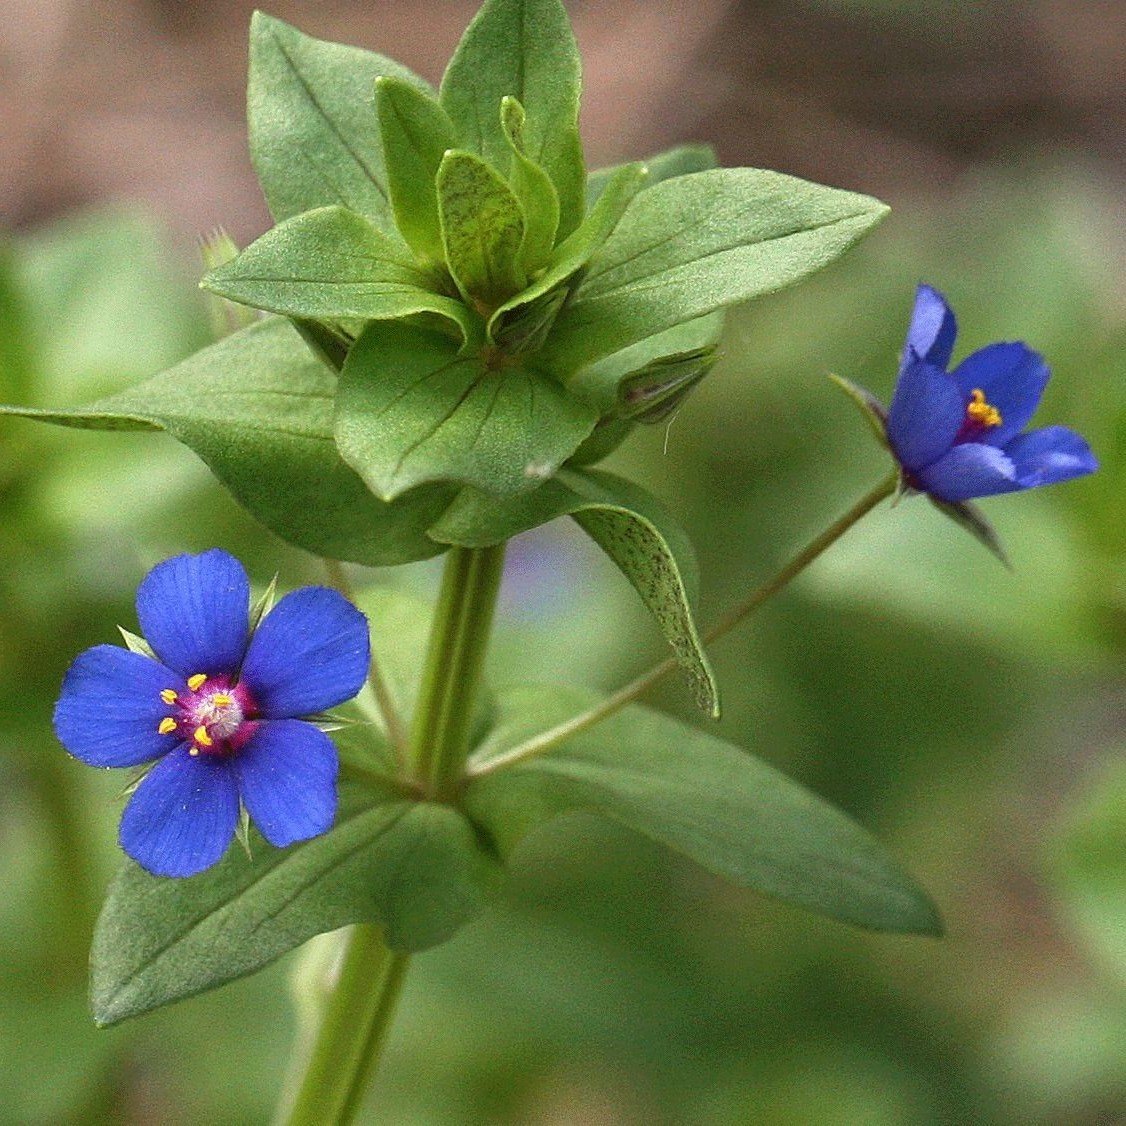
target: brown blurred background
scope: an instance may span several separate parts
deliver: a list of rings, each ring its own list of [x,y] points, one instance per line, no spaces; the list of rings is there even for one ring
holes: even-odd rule
[[[888,198],[948,191],[972,165],[999,157],[1087,166],[1086,174],[1118,183],[1126,166],[1126,5],[1112,0],[946,3],[776,3],[729,0],[606,0],[571,5],[587,74],[583,124],[591,166],[693,137],[716,142],[724,163],[772,167]],[[0,56],[0,226],[21,228],[79,206],[116,197],[144,201],[188,236],[224,223],[241,243],[269,225],[246,155],[244,108],[246,26],[253,4],[228,0],[5,0]],[[361,3],[278,0],[268,10],[319,37],[380,49],[435,83],[475,5],[474,0],[377,0]]]

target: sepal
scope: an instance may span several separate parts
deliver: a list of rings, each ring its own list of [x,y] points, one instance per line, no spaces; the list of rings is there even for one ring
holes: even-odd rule
[[[886,431],[887,409],[879,399],[865,388],[835,373],[829,373],[828,378],[849,397],[883,448],[890,449]]]
[[[955,503],[944,502],[934,497],[927,497],[937,510],[964,529],[984,546],[1009,570],[1013,569],[1011,561],[994,527],[978,506],[970,501]]]

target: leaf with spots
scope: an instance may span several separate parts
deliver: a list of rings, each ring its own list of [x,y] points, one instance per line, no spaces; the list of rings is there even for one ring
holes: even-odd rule
[[[625,575],[651,612],[687,676],[698,706],[713,717],[719,714],[718,688],[696,627],[693,610],[697,583],[695,554],[686,533],[666,509],[653,496],[635,484],[603,471],[565,469],[534,492],[500,501],[472,489],[462,492],[428,533],[439,542],[478,548],[496,543],[561,516],[570,515]]]
[[[581,75],[580,58],[563,0],[487,0],[466,31],[442,79],[440,101],[457,129],[461,146],[486,159],[494,168],[507,170],[510,156],[509,144],[499,114],[501,100],[508,95],[519,100],[528,116],[523,139],[527,156],[547,172],[555,186],[560,203],[559,238],[564,238],[580,224],[584,211],[585,171],[578,121]]]
[[[455,150],[445,153],[437,174],[438,205],[446,262],[450,272],[467,301],[481,308],[493,309],[524,287],[527,279],[519,260],[526,227],[520,202],[507,183],[487,163],[470,153]]]

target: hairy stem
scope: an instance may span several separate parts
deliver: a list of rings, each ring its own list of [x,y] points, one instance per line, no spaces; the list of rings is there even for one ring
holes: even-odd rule
[[[702,636],[706,645],[718,640],[744,621],[766,601],[777,593],[876,506],[893,494],[898,486],[898,472],[882,481],[836,521],[811,541],[771,578],[730,610]],[[478,777],[543,754],[567,739],[614,715],[679,667],[675,658],[668,657],[593,707],[505,752],[480,762],[470,764],[466,772],[468,777]]]

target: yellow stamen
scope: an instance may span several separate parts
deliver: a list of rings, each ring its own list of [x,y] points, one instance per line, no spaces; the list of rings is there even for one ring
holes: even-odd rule
[[[177,693],[171,689],[166,689],[161,691],[160,696],[163,702],[169,705],[173,704],[177,701],[178,697]]]
[[[983,390],[974,388],[971,392],[971,401],[967,407],[967,415],[979,424],[988,428],[999,426],[1002,422],[1002,416],[998,409],[987,402]]]
[[[211,698],[213,704],[221,706],[228,706],[234,703],[234,697],[225,693],[216,693]]]
[[[205,726],[201,725],[195,731],[193,737],[197,743],[204,747],[212,747],[213,741]]]
[[[176,720],[170,717],[165,717],[160,723],[158,727],[158,732],[163,735],[169,734],[175,731],[177,727]]]
[[[198,747],[192,746],[189,750],[189,755],[194,757],[199,755],[200,752]]]
[[[206,674],[199,673],[191,676],[187,681],[188,687],[193,691],[197,691],[205,683],[207,678]]]

